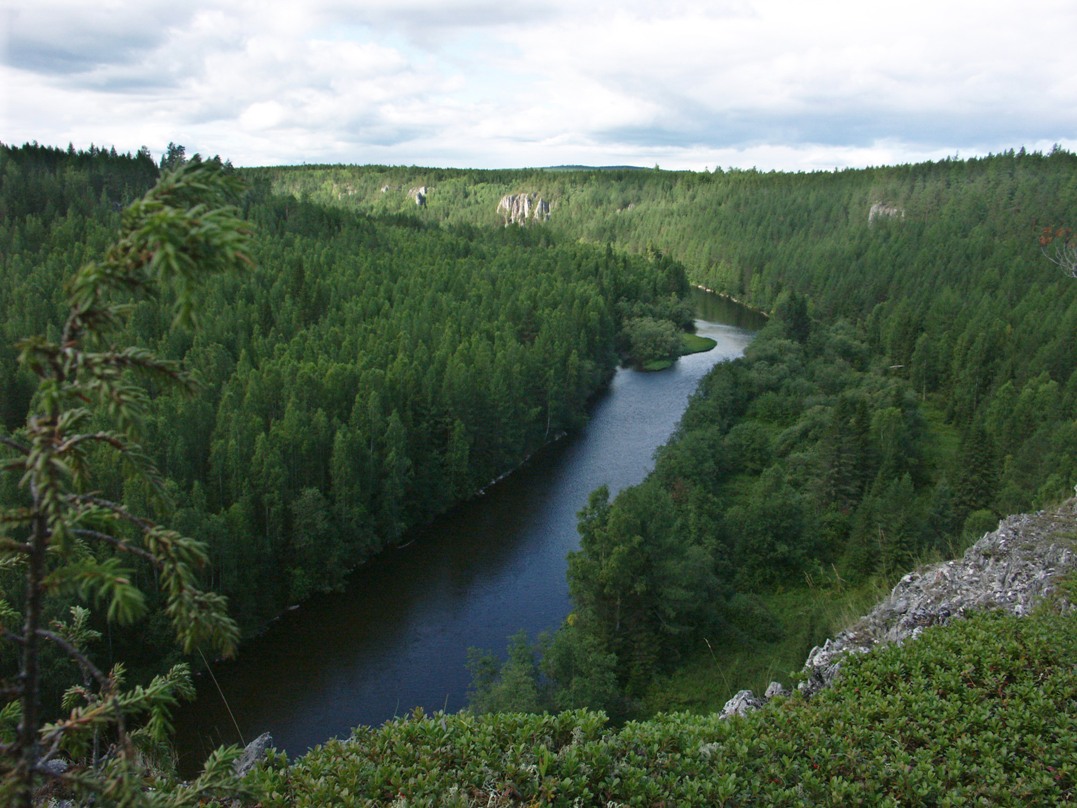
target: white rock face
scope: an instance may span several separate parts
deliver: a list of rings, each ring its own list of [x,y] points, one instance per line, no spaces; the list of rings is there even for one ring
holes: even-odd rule
[[[528,221],[539,222],[546,222],[550,216],[550,208],[548,202],[534,194],[511,194],[503,197],[498,204],[497,211],[505,219],[505,225],[514,224],[525,225]]]
[[[721,718],[728,718],[732,716],[743,716],[758,709],[764,705],[764,700],[758,697],[750,690],[742,690],[727,701],[720,715]]]
[[[879,201],[870,206],[868,220],[870,224],[881,218],[904,218],[905,214],[905,209]]]

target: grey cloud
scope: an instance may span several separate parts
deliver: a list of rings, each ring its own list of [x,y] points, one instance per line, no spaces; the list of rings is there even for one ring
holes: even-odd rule
[[[416,27],[481,27],[532,22],[557,16],[559,12],[549,7],[536,4],[505,3],[500,0],[473,0],[469,2],[446,3],[441,0],[425,0],[425,2],[412,2],[366,3],[358,6],[351,4],[332,5],[326,9],[331,18],[358,24],[396,25],[403,24]]]
[[[52,76],[81,74],[107,65],[128,66],[137,62],[147,53],[161,46],[170,36],[169,26],[184,19],[190,13],[172,5],[156,7],[148,3],[111,12],[100,8],[59,9],[54,6],[20,9],[8,14],[7,44],[0,57],[7,64],[18,69]]]
[[[128,63],[136,60],[140,54],[157,43],[146,42],[144,38],[126,40],[114,37],[109,38],[87,37],[80,40],[70,39],[60,39],[45,41],[13,35],[10,39],[4,58],[8,65],[27,71],[49,75],[64,75],[84,73],[105,64]]]
[[[460,34],[473,35],[478,31],[501,26],[525,26],[539,22],[548,22],[562,14],[558,9],[538,4],[505,3],[498,0],[475,0],[459,3],[446,3],[441,0],[421,0],[417,2],[364,3],[331,6],[325,9],[325,24],[331,30],[336,25],[359,27],[379,35],[395,32],[426,49],[435,50]]]

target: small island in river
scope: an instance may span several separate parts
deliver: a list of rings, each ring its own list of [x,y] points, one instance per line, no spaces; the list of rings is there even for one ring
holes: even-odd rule
[[[697,353],[704,353],[713,349],[718,344],[714,339],[690,333],[680,333],[681,345],[679,353],[675,356],[653,359],[640,364],[640,369],[646,371],[659,371],[671,367],[679,356]]]

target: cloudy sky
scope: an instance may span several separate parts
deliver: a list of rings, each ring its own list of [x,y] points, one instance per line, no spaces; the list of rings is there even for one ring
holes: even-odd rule
[[[488,168],[570,164],[809,170],[971,156],[1013,148],[1077,150],[1077,4],[1071,0],[905,0],[880,3],[836,0],[336,0],[0,0],[0,142],[86,147],[93,143],[131,152],[146,144],[157,157],[171,141],[242,166],[309,163],[375,163]]]

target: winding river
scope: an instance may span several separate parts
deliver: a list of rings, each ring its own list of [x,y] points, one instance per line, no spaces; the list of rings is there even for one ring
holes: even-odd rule
[[[576,515],[594,489],[605,483],[613,493],[642,481],[652,466],[654,451],[670,437],[692,392],[713,364],[740,356],[761,322],[760,316],[710,294],[693,294],[699,334],[718,340],[711,352],[682,357],[673,368],[656,374],[619,369],[608,390],[597,400],[585,431],[545,448],[514,474],[410,536],[402,548],[388,550],[356,571],[345,593],[318,597],[280,618],[264,635],[245,644],[236,662],[214,665],[215,675],[235,719],[234,723],[211,678],[200,676],[197,701],[176,715],[181,768],[188,771],[216,745],[246,742],[269,730],[276,746],[294,757],[331,737],[346,736],[356,724],[377,724],[420,706],[428,712],[466,707],[468,646],[504,651],[508,637],[522,628],[532,635],[557,627],[571,609],[566,579],[566,554],[577,548]]]

